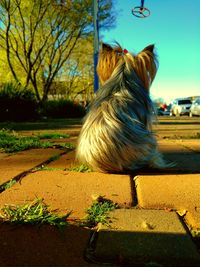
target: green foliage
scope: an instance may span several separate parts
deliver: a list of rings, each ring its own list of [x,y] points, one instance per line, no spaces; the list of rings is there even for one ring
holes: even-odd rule
[[[60,148],[65,149],[75,149],[75,145],[71,143],[61,143],[57,144],[54,144]]]
[[[42,102],[46,100],[51,86],[54,80],[59,74],[63,72],[63,68],[64,64],[68,63],[70,56],[77,45],[80,39],[91,37],[93,30],[93,9],[92,0],[68,0],[64,1],[40,0],[31,0],[33,1],[22,0],[18,1],[10,0],[0,1],[0,15],[1,19],[0,36],[0,42],[1,48],[6,56],[6,69],[10,68],[10,73],[15,81],[19,82],[27,86],[31,86],[35,91],[38,102]],[[99,0],[99,24],[101,28],[103,27],[109,29],[115,24],[115,13],[113,10],[113,0]],[[84,48],[81,55],[85,54]],[[92,60],[92,52],[90,56]]]
[[[0,192],[4,191],[4,190],[8,189],[14,185],[14,183],[15,185],[17,181],[15,179],[11,179],[11,180],[5,183],[0,186]]]
[[[0,133],[0,149],[1,149],[6,152],[10,153],[12,152],[16,152],[26,150],[32,148],[45,148],[52,147],[52,143],[48,142],[41,142],[38,137],[25,137],[19,136],[14,132],[10,132],[6,130],[1,130]]]
[[[118,205],[114,203],[110,200],[103,197],[99,197],[92,205],[91,207],[86,210],[87,215],[86,216],[85,221],[85,225],[92,228],[96,226],[99,223],[107,225],[109,225],[109,221],[110,217],[109,216],[109,212],[112,211],[118,207]]]
[[[63,99],[59,99],[61,100],[49,100],[43,103],[41,107],[41,111],[40,112],[42,116],[44,116],[54,118],[79,118],[84,116],[85,114],[85,110],[81,105],[73,103],[72,101]]]
[[[34,93],[33,92],[18,85],[10,83],[8,83],[3,85],[0,89],[0,121],[23,121],[29,119],[35,119],[37,116],[37,112],[36,110],[37,104]]]
[[[6,206],[1,209],[0,217],[4,222],[8,222],[18,224],[48,224],[60,227],[68,225],[67,218],[70,216],[71,212],[70,212],[63,216],[59,216],[50,212],[49,213],[48,207],[43,201],[42,199],[37,199],[32,202],[28,204],[21,205],[15,206],[9,206],[11,205]]]
[[[69,134],[59,133],[50,133],[46,132],[48,133],[43,133],[38,135],[39,139],[56,139],[69,138],[70,136]]]
[[[87,172],[92,172],[92,170],[89,166],[82,164],[81,165],[72,167],[68,169],[69,171],[80,172],[84,173]]]
[[[35,137],[31,136],[30,137],[20,136],[16,133],[4,129],[0,130],[0,149],[8,153],[17,152],[29,149],[36,148],[44,148],[55,147],[55,146],[62,149],[74,149],[74,145],[70,143],[60,143],[58,144],[50,142],[42,141],[36,135]],[[53,155],[49,160],[49,162],[57,159],[61,156],[59,155]]]

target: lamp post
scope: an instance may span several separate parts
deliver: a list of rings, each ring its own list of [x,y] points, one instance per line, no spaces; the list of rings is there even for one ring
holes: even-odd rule
[[[93,10],[94,14],[93,15],[94,33],[94,93],[98,90],[99,84],[97,73],[96,69],[98,61],[99,47],[99,34],[98,19],[98,15],[99,5],[98,0],[93,0]]]

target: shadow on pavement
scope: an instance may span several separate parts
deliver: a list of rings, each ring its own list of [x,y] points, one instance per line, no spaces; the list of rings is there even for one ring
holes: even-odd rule
[[[55,227],[46,225],[40,226],[33,226],[29,225],[23,226],[15,226],[4,223],[0,224],[0,267],[5,267],[77,267],[88,266],[88,264],[84,259],[84,251],[89,238],[89,230],[73,226],[66,227],[64,230],[60,230]]]
[[[174,267],[196,267],[200,265],[200,255],[193,244],[189,235],[174,233],[151,233],[146,231],[142,232],[126,231],[100,231],[98,232],[94,232],[86,252],[86,256],[88,260],[94,263],[109,264],[113,263],[117,265],[130,266],[141,266]]]
[[[45,120],[29,122],[1,122],[0,124],[0,128],[2,128],[19,131],[26,131],[41,130],[65,129],[69,129],[73,128],[76,129],[80,129],[80,128],[82,124],[81,123],[82,119],[52,119],[50,120]]]
[[[90,233],[90,230],[74,226],[69,226],[62,230],[46,225],[40,226],[33,226],[29,225],[23,226],[15,226],[4,223],[0,225],[0,242],[1,246],[0,253],[0,267],[83,267],[102,266],[103,263],[107,266],[160,266],[164,267],[168,266],[172,267],[174,266],[191,267],[200,266],[200,256],[196,248],[193,244],[189,235],[181,234],[174,234],[139,232],[123,231],[103,231]],[[155,265],[145,265],[144,263],[153,263]]]
[[[200,173],[200,152],[186,151],[188,152],[174,151],[164,151],[166,152],[162,152],[162,154],[166,162],[176,164],[173,167],[164,169],[160,169],[144,168],[136,172],[136,175],[143,174],[177,174]]]

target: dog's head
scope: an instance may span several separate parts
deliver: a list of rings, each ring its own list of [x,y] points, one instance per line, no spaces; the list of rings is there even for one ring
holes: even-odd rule
[[[97,67],[97,71],[101,84],[104,84],[111,76],[113,72],[120,63],[127,63],[135,72],[143,84],[144,88],[149,89],[155,77],[157,70],[158,63],[156,56],[154,52],[154,45],[150,45],[145,48],[139,53],[135,55],[130,53],[125,49],[124,51],[119,44],[113,47],[107,44],[103,44],[100,53]]]

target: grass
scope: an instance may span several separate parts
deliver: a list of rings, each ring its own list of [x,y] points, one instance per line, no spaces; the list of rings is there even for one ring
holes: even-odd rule
[[[13,185],[17,183],[18,182],[14,179],[11,179],[11,180],[5,183],[0,186],[0,192],[1,192],[12,187]]]
[[[49,133],[48,132],[41,134],[37,135],[39,139],[56,139],[69,138],[70,136],[69,134],[59,133]]]
[[[34,168],[33,171],[42,171],[46,170],[49,171],[53,171],[64,170],[64,168],[57,168],[45,166],[41,166],[41,167]]]
[[[195,133],[197,134],[187,136],[183,136],[180,138],[185,139],[200,139],[200,133]]]
[[[77,172],[82,172],[83,173],[88,172],[92,172],[93,170],[88,166],[84,164],[80,164],[82,165],[75,166],[67,169],[67,170]]]
[[[75,145],[71,143],[61,143],[57,144],[55,144],[53,145],[60,147],[58,148],[67,149],[74,149],[75,147]]]
[[[86,211],[87,214],[85,218],[84,219],[84,225],[90,228],[92,228],[96,227],[99,223],[103,225],[109,225],[110,221],[109,212],[114,210],[114,209],[118,208],[118,205],[110,200],[100,196],[101,197],[98,197],[96,201],[95,200],[91,207],[89,207]]]
[[[9,205],[4,207],[1,209],[0,218],[3,222],[7,222],[17,224],[30,224],[34,225],[47,224],[55,226],[60,227],[68,225],[68,224],[67,220],[71,213],[72,212],[70,212],[63,216],[60,216],[50,212],[47,205],[44,203],[42,199],[37,199],[32,202],[31,203],[22,205],[14,206]]]
[[[73,149],[74,145],[70,143],[57,144],[50,142],[41,141],[38,136],[33,137],[29,137],[19,136],[16,132],[12,131],[13,132],[3,129],[1,130],[0,131],[0,149],[5,152],[9,153],[23,151],[28,149],[37,148],[48,148],[57,146],[58,147],[64,149]]]
[[[111,222],[111,219],[108,212],[115,210],[114,209],[118,208],[118,205],[110,200],[100,196],[93,203],[86,211],[86,216],[82,219],[77,219],[69,218],[72,212],[72,210],[66,214],[62,216],[58,215],[55,213],[49,211],[49,207],[43,201],[43,199],[38,198],[34,200],[30,203],[26,203],[22,205],[5,205],[0,211],[0,222],[5,222],[13,224],[22,225],[26,224],[37,225],[47,224],[55,226],[61,228],[70,224],[75,224],[80,227],[95,228],[100,224],[109,226]]]
[[[200,139],[200,133],[199,132],[193,135],[178,135],[168,136],[164,136],[163,139]]]
[[[200,229],[191,229],[190,231],[193,237],[196,238],[200,239]]]
[[[59,159],[61,155],[60,154],[57,154],[52,156],[48,159],[49,164],[51,162]]]
[[[65,216],[60,216],[56,214],[49,211],[49,207],[43,201],[43,199],[36,199],[30,203],[21,205],[6,205],[1,209],[0,214],[0,221],[4,222],[8,222],[14,224],[22,225],[27,224],[36,225],[47,224],[59,227],[67,226],[70,222],[75,223],[79,226],[85,227],[92,228],[96,227],[99,223],[105,225],[109,225],[110,221],[109,212],[119,207],[114,203],[112,201],[100,196],[86,211],[86,216],[81,220],[73,220],[69,218],[72,212],[71,211],[64,215]]]
[[[9,153],[21,151],[26,150],[32,148],[47,148],[52,146],[53,145],[49,142],[42,142],[36,137],[25,137],[17,135],[15,132],[11,132],[3,129],[3,130],[0,131],[0,149],[1,149],[5,152]]]

